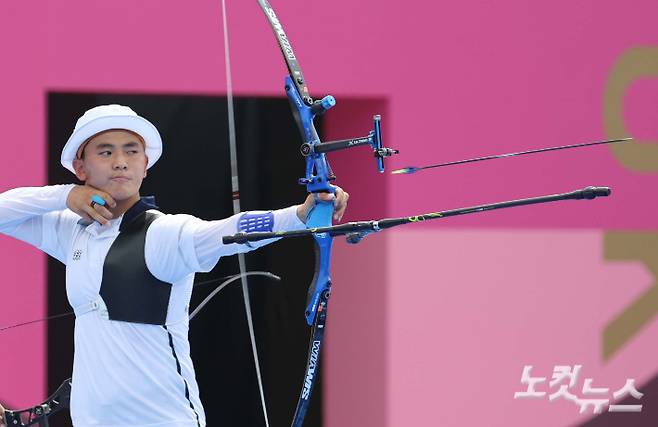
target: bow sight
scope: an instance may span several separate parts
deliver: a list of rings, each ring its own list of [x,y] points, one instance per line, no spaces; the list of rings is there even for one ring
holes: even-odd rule
[[[302,97],[297,86],[290,75],[285,77],[285,90],[292,108],[294,118],[300,131],[303,142],[300,148],[301,153],[306,159],[306,177],[298,179],[300,184],[307,185],[308,192],[334,192],[333,186],[329,182],[336,179],[324,155],[325,153],[352,148],[367,144],[372,147],[374,156],[377,160],[377,166],[380,173],[384,173],[384,159],[395,154],[400,151],[382,146],[381,116],[377,115],[373,116],[373,130],[366,136],[341,140],[321,142],[313,125],[313,121],[316,116],[321,115],[337,104],[334,96],[328,95],[320,100],[313,101],[310,96]],[[301,79],[303,78],[298,77],[297,82]]]
[[[326,153],[355,147],[368,144],[373,148],[373,154],[378,163],[378,172],[384,173],[384,158],[400,153],[399,150],[388,148],[382,146],[381,127],[381,116],[376,114],[373,118],[373,129],[367,136],[341,140],[330,141],[326,141],[321,144],[314,146],[307,143],[302,144],[301,149],[301,154],[305,157],[315,153]]]

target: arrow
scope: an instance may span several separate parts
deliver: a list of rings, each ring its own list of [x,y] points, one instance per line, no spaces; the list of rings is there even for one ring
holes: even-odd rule
[[[503,154],[493,155],[443,163],[420,167],[412,166],[394,170],[390,173],[395,174],[412,174],[422,170],[462,164],[489,160],[502,158],[513,157],[522,155],[540,153],[559,150],[591,146],[625,142],[632,141],[634,138],[623,138],[621,139],[616,139],[592,142],[569,145],[537,149],[525,151]]]

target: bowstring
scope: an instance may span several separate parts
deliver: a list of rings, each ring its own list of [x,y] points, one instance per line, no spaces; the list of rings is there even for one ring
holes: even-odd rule
[[[234,114],[234,106],[230,57],[226,4],[226,0],[221,0],[222,12],[222,18],[224,41],[225,65],[226,71],[228,127],[232,181],[233,209],[235,215],[241,211],[240,206],[238,174],[235,119]],[[246,315],[249,331],[252,351],[259,389],[262,408],[266,427],[269,427],[269,422],[258,354],[253,323],[247,276],[244,274],[246,270],[246,265],[245,258],[243,253],[239,253],[238,258],[240,271],[242,275],[241,280],[241,284]]]
[[[223,282],[208,295],[193,311],[189,316],[190,321],[212,300],[215,295],[223,290],[227,286],[238,279],[242,279],[247,276],[252,275],[257,275],[264,276],[271,279],[279,281],[281,280],[281,278],[269,272],[259,271],[251,271],[232,276]]]
[[[220,292],[229,284],[245,276],[256,275],[263,276],[278,281],[282,280],[280,277],[269,272],[261,271],[251,271],[195,283],[193,285],[194,287],[198,287],[223,281],[193,310],[188,319],[191,320]],[[25,321],[18,323],[5,326],[0,326],[0,332],[41,322],[44,322],[70,316],[74,316],[74,311],[70,311],[68,312],[62,313],[46,317]]]

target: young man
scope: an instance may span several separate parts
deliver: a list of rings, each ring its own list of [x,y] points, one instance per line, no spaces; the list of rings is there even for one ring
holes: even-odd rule
[[[31,244],[66,264],[67,296],[76,314],[73,380],[70,407],[74,426],[128,426],[189,427],[206,425],[191,358],[188,339],[188,309],[195,272],[209,272],[221,257],[249,251],[272,242],[268,241],[245,245],[223,245],[220,237],[242,231],[293,230],[303,228],[307,215],[315,205],[315,198],[310,194],[303,204],[271,212],[250,212],[215,221],[205,221],[189,215],[166,215],[155,210],[154,199],[140,197],[139,190],[148,170],[162,154],[161,138],[156,128],[129,108],[117,105],[93,107],[80,118],[61,155],[61,164],[86,184],[12,189],[0,195],[0,232]],[[349,195],[340,189],[334,195],[321,195],[320,199],[334,201],[336,219],[342,218]]]

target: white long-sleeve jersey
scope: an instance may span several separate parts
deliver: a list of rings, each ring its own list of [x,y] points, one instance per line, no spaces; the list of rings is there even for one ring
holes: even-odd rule
[[[188,337],[188,315],[194,272],[209,272],[222,256],[249,251],[274,241],[270,240],[244,245],[223,245],[221,236],[237,233],[240,214],[218,221],[205,221],[189,215],[159,215],[147,230],[144,248],[145,265],[154,277],[172,285],[165,326],[109,320],[107,310],[100,295],[105,257],[118,235],[123,215],[110,221],[109,225],[103,226],[95,222],[87,226],[79,224],[80,217],[66,208],[66,199],[73,185],[19,188],[0,194],[0,232],[31,244],[66,264],[66,289],[69,302],[76,312],[73,378],[71,401],[71,416],[75,427],[184,427],[205,426],[205,419],[190,353]],[[296,216],[296,206],[273,211],[273,231],[301,229],[305,226]]]

